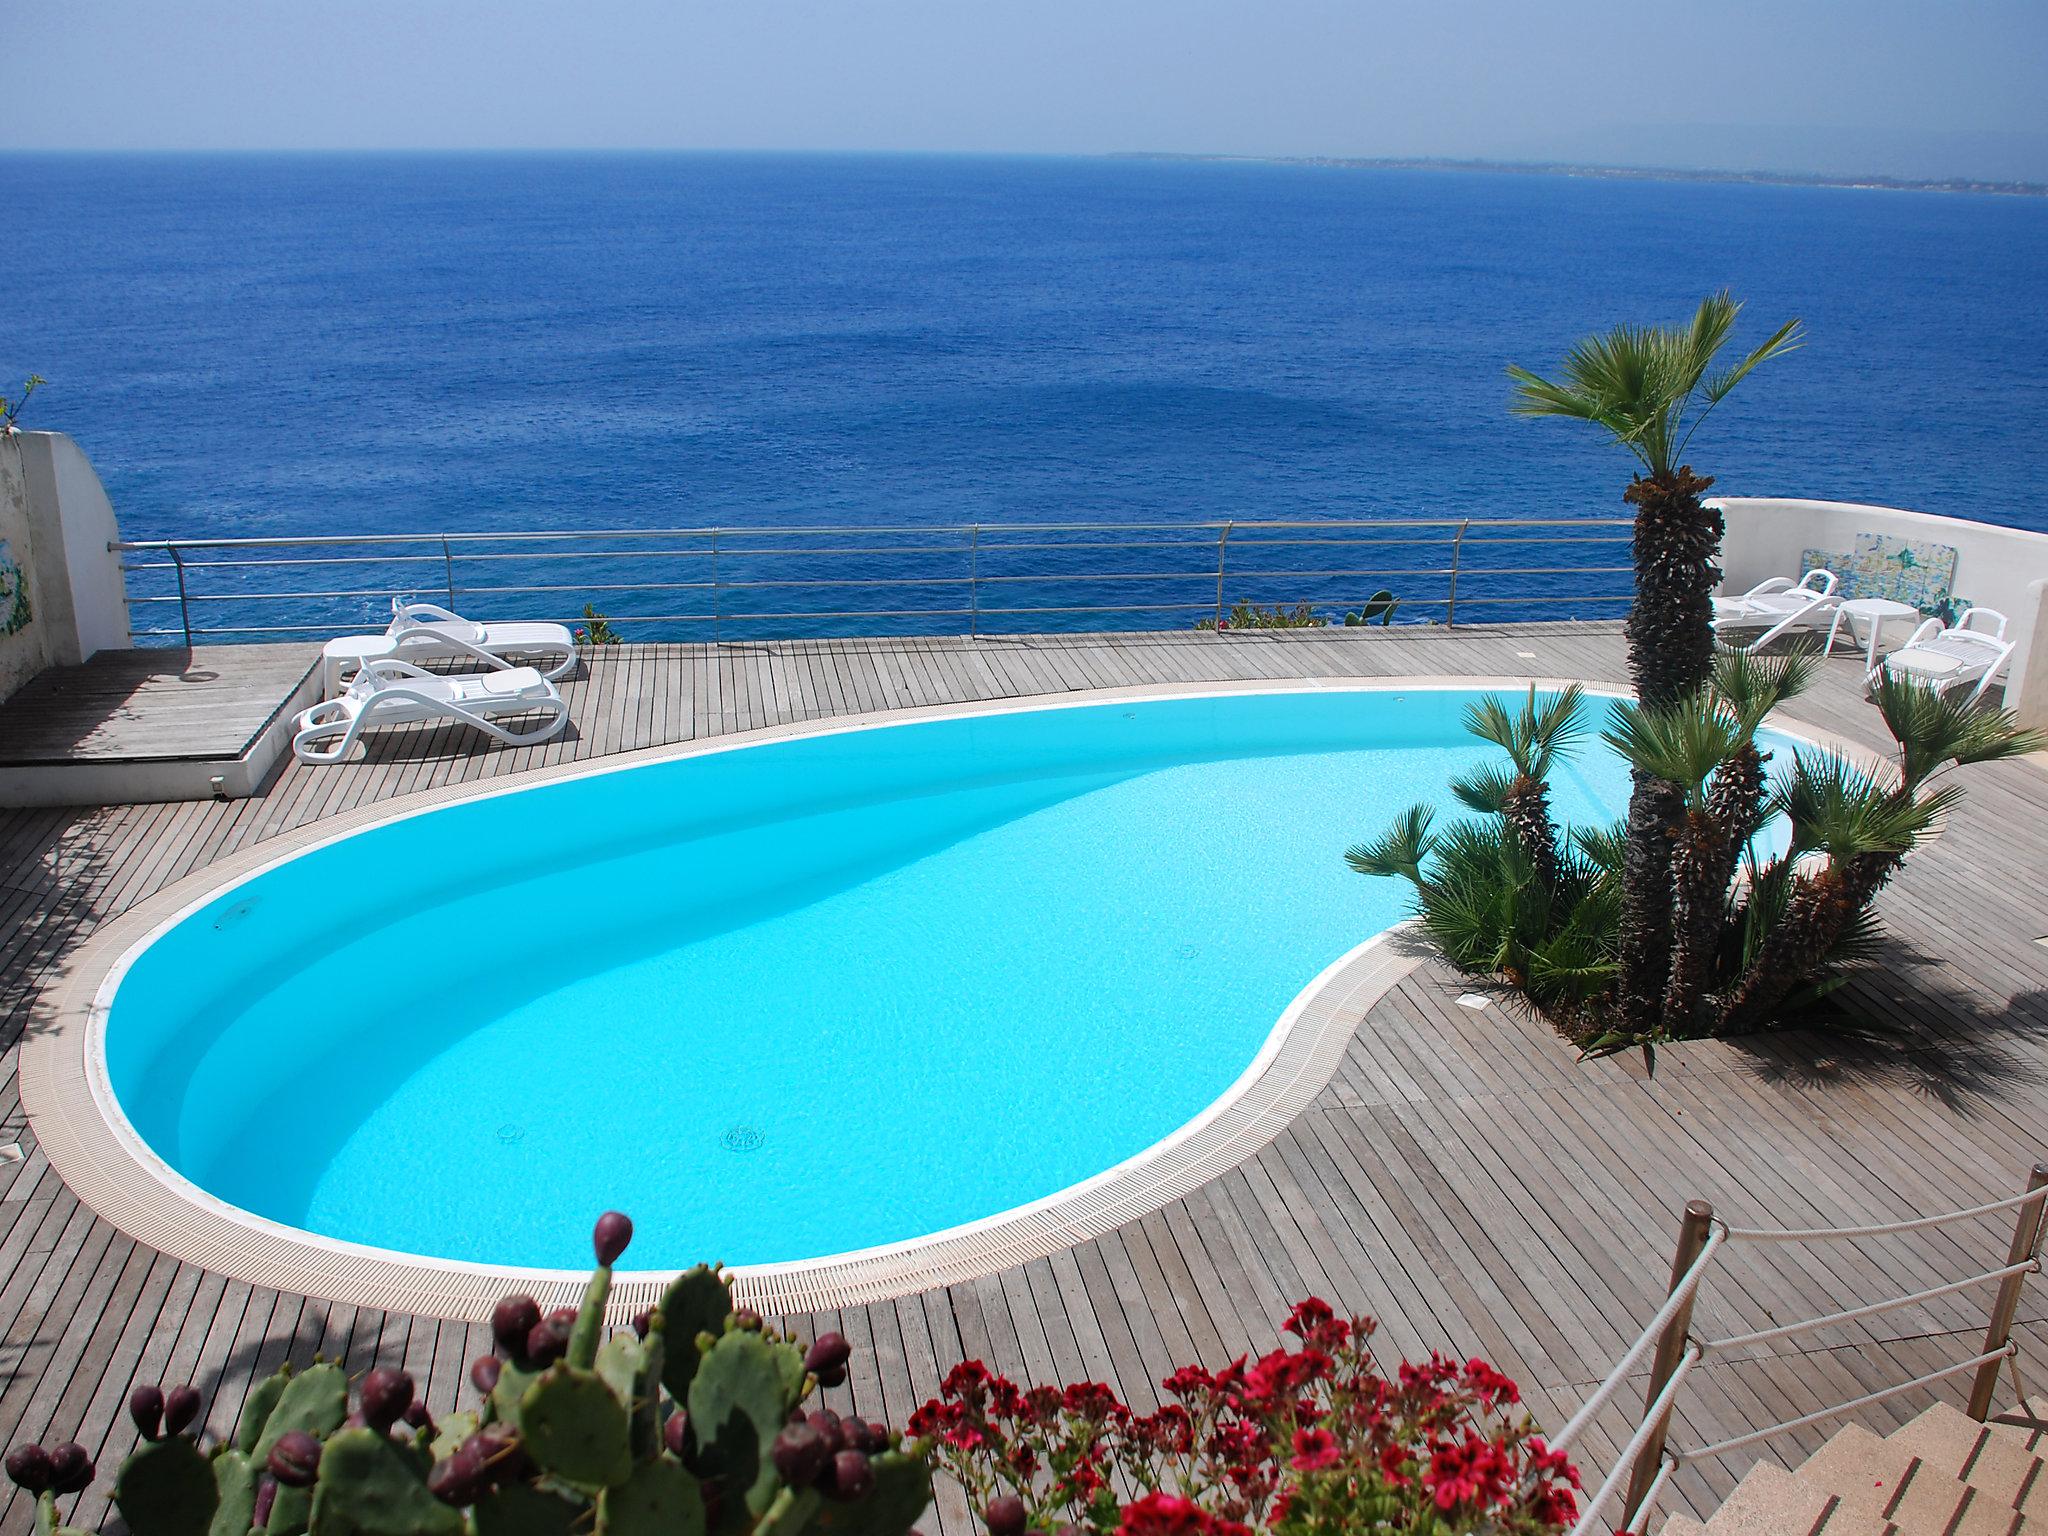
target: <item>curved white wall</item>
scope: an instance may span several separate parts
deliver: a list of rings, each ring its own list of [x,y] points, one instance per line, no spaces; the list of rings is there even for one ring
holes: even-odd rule
[[[1953,591],[1959,599],[2005,612],[2017,647],[2006,683],[2006,701],[2029,725],[2048,725],[2048,627],[2043,611],[2048,604],[2048,534],[1879,506],[1786,498],[1728,498],[1719,500],[1727,525],[1722,558],[1726,589],[1740,592],[1773,575],[1798,576],[1802,552],[1811,548],[1848,552],[1859,532],[1955,547],[1957,562]]]

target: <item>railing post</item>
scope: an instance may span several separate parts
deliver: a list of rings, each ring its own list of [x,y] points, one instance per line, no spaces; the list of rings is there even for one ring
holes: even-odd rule
[[[1447,605],[1446,627],[1455,627],[1455,608],[1461,564],[1462,541],[1469,526],[1469,519],[1461,522],[1455,535]]]
[[[184,566],[181,553],[175,544],[170,544],[169,549],[175,569],[180,607],[181,626],[183,630],[185,647],[189,652],[192,648],[192,638]]]
[[[1227,520],[1219,534],[1218,560],[1215,603],[1215,619],[1220,628],[1224,614],[1224,592],[1227,561],[1227,545],[1234,523]]]
[[[979,527],[978,523],[970,526],[970,637],[978,637],[978,539]]]
[[[440,539],[444,558],[444,583],[448,606],[452,612],[456,608],[455,593],[452,577],[452,558],[448,537],[444,534]]]
[[[2024,1273],[2006,1276],[1993,1303],[1981,1354],[2004,1349],[2009,1341],[2026,1277]],[[2048,1201],[2039,1200],[2020,1206],[2006,1262],[2007,1266],[2023,1263],[2035,1256],[2042,1230],[2044,1206]],[[2001,1361],[1992,1359],[1981,1365],[1975,1378],[1967,1410],[1971,1418],[1982,1423],[1989,1416]],[[2033,1167],[2026,1189],[2030,1194],[2048,1185],[2048,1164],[2037,1162]]]
[[[719,581],[718,550],[718,529],[710,530],[710,556],[711,560],[714,648],[721,643],[722,594]]]
[[[1683,1357],[1698,1293],[1697,1286],[1672,1315],[1658,1340],[1645,1399],[1645,1413],[1653,1408]],[[1620,1529],[1634,1530],[1641,1506],[1659,1473],[1673,1405],[1668,1405],[1633,1461]],[[1710,1203],[1693,1199],[1685,1206],[1666,1296],[1684,1283],[1709,1235],[1713,1214]]]

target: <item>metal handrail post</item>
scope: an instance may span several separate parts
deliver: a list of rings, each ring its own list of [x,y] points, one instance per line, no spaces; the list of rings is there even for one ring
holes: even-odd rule
[[[2007,1276],[1995,1297],[1981,1354],[2005,1350],[2009,1340],[2027,1274],[2023,1272]],[[2007,1259],[2008,1266],[2020,1264],[2036,1256],[2042,1231],[2044,1207],[2048,1201],[2034,1201],[2020,1207]],[[1967,1410],[1971,1418],[1981,1423],[1989,1416],[2001,1360],[1985,1361],[1974,1380]],[[2033,1166],[2026,1189],[2029,1194],[2048,1185],[2048,1164],[2038,1162]]]
[[[192,649],[192,633],[187,595],[184,563],[180,549],[174,543],[168,550],[175,568],[181,621],[185,646],[188,651]]]
[[[718,558],[718,530],[714,529],[710,533],[711,589],[713,611],[712,618],[714,635],[713,640],[714,647],[722,642],[722,593],[719,579]]]
[[[441,539],[441,544],[444,561],[444,585],[447,597],[448,606],[452,612],[456,608],[455,591],[452,578],[452,557],[448,537],[444,534]]]
[[[1469,525],[1469,519],[1460,523],[1455,534],[1447,602],[1446,627],[1455,627],[1457,590],[1461,566],[1462,543]]]
[[[1223,606],[1228,542],[1234,523],[1227,520],[1219,531],[1219,540],[1216,585],[1215,618],[1220,627],[1224,613]]]
[[[1657,1344],[1645,1398],[1645,1414],[1656,1414],[1658,1420],[1638,1451],[1633,1462],[1620,1528],[1631,1530],[1660,1471],[1674,1404],[1667,1402],[1659,1406],[1666,1387],[1684,1357],[1693,1312],[1698,1296],[1697,1286],[1669,1319]],[[1694,1199],[1685,1206],[1666,1295],[1676,1291],[1685,1282],[1709,1236],[1714,1215],[1710,1203]]]
[[[970,637],[978,637],[978,540],[980,524],[970,524]]]

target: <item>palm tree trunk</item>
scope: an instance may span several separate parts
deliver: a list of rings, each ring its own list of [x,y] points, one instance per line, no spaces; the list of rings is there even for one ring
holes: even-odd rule
[[[1725,839],[1706,811],[1688,812],[1675,839],[1672,866],[1673,913],[1672,918],[1673,946],[1662,1007],[1665,1034],[1676,1039],[1692,1038],[1700,1033],[1720,939],[1721,920],[1725,910],[1728,881],[1721,856]]]
[[[1671,875],[1673,836],[1685,813],[1684,792],[1678,785],[1636,769],[1626,828],[1622,870],[1622,909],[1619,923],[1617,1001],[1623,1025],[1632,1033],[1650,1035],[1660,1024],[1671,959],[1673,899]]]
[[[1636,592],[1625,627],[1630,669],[1639,700],[1648,707],[1672,704],[1703,687],[1709,678],[1713,654],[1712,593],[1721,573],[1715,563],[1724,527],[1719,511],[1699,501],[1713,479],[1694,475],[1689,467],[1632,481],[1624,497],[1636,510],[1632,549]],[[1619,947],[1618,1003],[1625,1028],[1647,1035],[1662,1022],[1673,948],[1672,839],[1684,816],[1683,792],[1677,785],[1637,771],[1628,816]]]
[[[1538,882],[1546,891],[1555,892],[1560,871],[1555,828],[1549,806],[1548,785],[1543,779],[1524,775],[1514,781],[1502,804],[1502,814],[1530,861]]]
[[[1624,496],[1636,509],[1632,544],[1636,593],[1625,626],[1630,668],[1640,701],[1647,706],[1669,705],[1705,686],[1710,673],[1714,647],[1712,594],[1721,577],[1716,561],[1725,527],[1720,512],[1699,500],[1714,480],[1694,475],[1688,465],[1663,475],[1635,478]]]

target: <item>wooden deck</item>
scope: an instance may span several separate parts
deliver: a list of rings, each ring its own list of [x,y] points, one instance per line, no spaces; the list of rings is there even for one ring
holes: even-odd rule
[[[80,665],[51,668],[0,705],[0,766],[91,761],[143,762],[193,758],[234,759],[248,750],[318,662],[318,648],[304,643],[103,651]]]
[[[1653,1080],[1633,1060],[1587,1064],[1506,1006],[1460,1007],[1460,984],[1425,967],[1364,1019],[1342,1068],[1309,1112],[1261,1153],[1172,1206],[1047,1261],[890,1303],[789,1321],[806,1332],[837,1326],[857,1344],[854,1378],[831,1397],[899,1425],[954,1360],[970,1355],[1031,1380],[1101,1378],[1141,1405],[1173,1365],[1270,1347],[1287,1304],[1307,1292],[1382,1318],[1387,1351],[1482,1353],[1521,1380],[1538,1417],[1557,1424],[1656,1307],[1680,1204],[1701,1195],[1737,1224],[1797,1226],[1900,1218],[2010,1193],[2048,1141],[2048,895],[2048,776],[2016,762],[1971,770],[1969,802],[1887,896],[1898,961],[1852,995],[1874,1038],[1707,1044],[1665,1051]],[[1428,673],[1622,678],[1620,635],[1609,625],[1474,629],[625,647],[601,653],[567,689],[577,728],[541,748],[489,751],[446,729],[386,736],[371,763],[318,771],[291,765],[261,795],[240,801],[0,814],[0,1137],[26,1154],[0,1172],[0,1444],[78,1437],[111,1468],[134,1439],[121,1407],[134,1381],[197,1381],[216,1429],[230,1425],[249,1382],[287,1358],[404,1363],[442,1410],[456,1398],[484,1330],[258,1290],[142,1248],[79,1206],[32,1144],[15,1097],[13,1048],[72,947],[109,915],[226,853],[369,800],[552,762],[833,713],[1149,682]],[[1976,1291],[1886,1315],[1753,1364],[1720,1361],[1696,1375],[1681,1442],[1734,1434],[1977,1352],[1986,1295]],[[2009,1222],[1986,1219],[1878,1247],[1744,1251],[1709,1285],[1699,1324],[1709,1334],[1741,1331],[1937,1283],[2002,1262]],[[1881,739],[1846,658],[1798,713],[1846,736]],[[1682,1473],[1671,1507],[1711,1501],[1752,1456]],[[2023,1341],[2039,1343],[2048,1297],[2038,1285],[2023,1307]],[[1924,1393],[1864,1413],[1880,1429],[1918,1409]],[[935,1523],[949,1533],[970,1528],[956,1498],[943,1496]],[[1581,1450],[1602,1471],[1618,1411]],[[24,1528],[26,1504],[0,1503],[0,1530]],[[89,1526],[101,1517],[97,1489],[72,1518]]]

